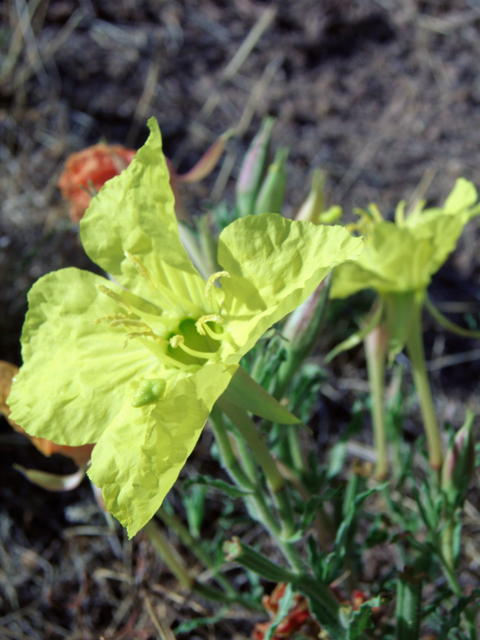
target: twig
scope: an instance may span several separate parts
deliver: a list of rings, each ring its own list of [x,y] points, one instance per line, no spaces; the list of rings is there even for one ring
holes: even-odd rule
[[[145,86],[141,95],[134,113],[133,122],[128,133],[126,140],[126,145],[130,146],[134,144],[141,125],[144,119],[155,93],[155,90],[160,72],[163,57],[160,47],[155,54],[150,64],[145,82]]]
[[[148,613],[158,633],[160,640],[175,640],[175,637],[170,627],[164,623],[159,620],[151,603],[147,595],[145,595],[145,602]]]

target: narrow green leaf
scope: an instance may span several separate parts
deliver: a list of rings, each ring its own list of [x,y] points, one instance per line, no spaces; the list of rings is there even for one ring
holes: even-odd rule
[[[379,304],[369,319],[368,318],[365,325],[338,345],[326,355],[325,362],[328,363],[341,353],[341,352],[349,350],[360,344],[373,329],[379,324],[383,314],[384,306],[383,304]]]
[[[415,576],[411,567],[406,567],[405,571],[400,574],[397,584],[396,631],[396,640],[418,640],[420,636],[420,632],[422,597],[422,581],[420,576]]]
[[[251,495],[251,492],[241,489],[221,480],[212,478],[211,476],[206,475],[202,475],[192,479],[188,479],[183,483],[183,487],[185,490],[194,485],[202,485],[219,491],[234,499]]]
[[[464,328],[451,321],[438,310],[431,301],[428,296],[425,296],[425,305],[429,313],[443,328],[459,336],[470,338],[480,338],[480,331],[477,331]]]
[[[226,400],[258,416],[270,421],[282,424],[299,424],[301,421],[292,414],[262,387],[241,367],[239,367],[233,377],[229,385],[223,395]]]
[[[288,614],[293,604],[294,600],[294,593],[290,584],[288,584],[285,590],[285,592],[279,603],[278,611],[276,615],[264,637],[264,640],[271,640],[273,637],[279,625],[284,619]]]

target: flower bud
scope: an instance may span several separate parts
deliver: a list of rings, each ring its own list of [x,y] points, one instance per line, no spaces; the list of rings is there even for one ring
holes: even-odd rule
[[[313,350],[321,330],[325,317],[325,311],[327,307],[331,280],[330,274],[317,288],[304,303],[291,313],[282,331],[283,336],[290,341],[289,348],[294,351],[304,353],[305,356]]]
[[[325,178],[325,174],[317,168],[313,174],[310,192],[307,198],[300,208],[295,218],[298,221],[309,221],[315,224],[331,224],[341,217],[343,212],[341,206],[335,205],[325,210],[325,196],[324,192]]]
[[[269,146],[274,120],[273,118],[266,118],[263,122],[260,130],[254,138],[244,159],[236,186],[236,202],[239,215],[241,217],[254,214],[255,204],[261,185],[265,173],[269,150]]]
[[[284,199],[286,183],[286,179],[285,164],[288,156],[289,150],[285,148],[277,151],[274,163],[269,166],[267,174],[263,182],[255,203],[255,208],[254,213],[257,215],[264,213],[280,213]]]
[[[178,182],[187,183],[199,183],[213,171],[224,151],[226,142],[236,133],[235,129],[230,129],[217,139],[207,150],[193,168],[184,174],[175,173],[175,178]]]
[[[456,434],[448,450],[443,464],[442,471],[441,488],[450,506],[454,508],[462,506],[465,498],[469,483],[473,474],[475,463],[475,449],[473,435],[472,433],[474,416],[473,412],[467,410],[465,422],[461,428]]]

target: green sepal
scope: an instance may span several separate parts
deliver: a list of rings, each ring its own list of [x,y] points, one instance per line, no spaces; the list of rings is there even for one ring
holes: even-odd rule
[[[423,308],[424,290],[419,290],[402,293],[383,294],[386,305],[386,327],[389,341],[388,348],[389,363],[391,364],[395,356],[402,351],[408,340],[416,318],[418,314],[417,308]]]
[[[286,148],[277,151],[274,163],[269,166],[267,174],[263,182],[255,203],[255,214],[258,215],[265,212],[276,213],[280,213],[282,208],[285,194],[286,180],[285,164],[290,150]]]
[[[281,424],[299,424],[301,421],[291,413],[273,397],[261,386],[240,366],[223,394],[223,398],[247,411],[267,420]]]
[[[265,173],[266,165],[269,152],[270,139],[275,119],[270,117],[263,120],[261,128],[253,140],[242,164],[239,177],[236,186],[236,205],[239,218],[254,214],[255,202]]]

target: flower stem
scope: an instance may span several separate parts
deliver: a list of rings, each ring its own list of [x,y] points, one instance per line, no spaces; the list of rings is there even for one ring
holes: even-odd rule
[[[407,340],[407,349],[412,365],[414,382],[419,398],[422,417],[426,434],[429,456],[430,465],[433,470],[440,471],[443,459],[442,445],[441,438],[434,407],[428,375],[427,371],[422,337],[421,318],[422,304],[418,303],[412,306],[412,311],[413,315]]]
[[[201,546],[198,540],[192,536],[188,528],[184,526],[178,518],[173,514],[168,513],[162,506],[157,514],[167,527],[176,532],[183,544],[190,549],[195,556],[210,570],[218,584],[222,586],[226,593],[232,598],[240,602],[243,598],[228,581],[218,570],[214,562]]]
[[[304,567],[295,549],[294,544],[284,539],[283,533],[272,513],[263,493],[262,487],[258,481],[254,482],[246,475],[233,451],[218,400],[213,409],[209,419],[219,448],[223,466],[234,482],[240,487],[252,493],[244,499],[250,516],[263,525],[276,541],[291,566],[299,570]],[[237,407],[232,407],[233,412],[237,412]]]
[[[374,443],[376,456],[375,476],[379,481],[384,479],[388,473],[387,441],[385,420],[384,403],[385,376],[386,354],[388,341],[384,327],[380,325],[372,330],[364,340],[368,374],[370,386],[371,398],[371,415],[372,419]]]
[[[265,443],[259,435],[254,424],[246,412],[237,406],[233,405],[227,401],[223,400],[218,402],[222,409],[237,428],[250,447],[255,457],[265,474],[269,488],[276,504],[282,521],[283,529],[283,536],[287,539],[293,535],[294,531],[294,520],[293,513],[287,491],[287,486],[284,479],[277,466],[276,462]]]
[[[193,591],[208,599],[227,604],[237,601],[237,596],[228,595],[213,587],[199,583],[189,572],[182,560],[182,559],[162,532],[159,527],[152,518],[143,528],[152,545],[162,558],[165,563],[183,587],[189,591]]]

